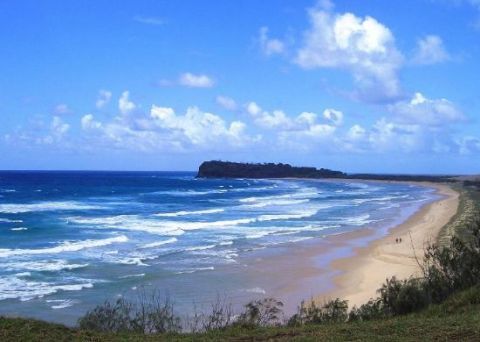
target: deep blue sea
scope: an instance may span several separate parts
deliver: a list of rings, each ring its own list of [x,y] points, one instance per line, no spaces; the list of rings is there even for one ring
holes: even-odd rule
[[[230,298],[241,300],[254,296],[275,296],[294,280],[280,264],[273,268],[267,265],[263,271],[258,265],[269,258],[281,260],[287,253],[320,243],[330,235],[372,227],[385,234],[387,228],[404,220],[422,205],[436,197],[432,188],[407,184],[352,181],[213,179],[196,179],[194,173],[178,172],[0,172],[0,313],[35,317],[68,323],[72,323],[88,309],[105,300],[131,294],[141,287],[151,287],[167,292],[181,306],[207,302],[220,293]],[[278,273],[278,281],[271,281]]]

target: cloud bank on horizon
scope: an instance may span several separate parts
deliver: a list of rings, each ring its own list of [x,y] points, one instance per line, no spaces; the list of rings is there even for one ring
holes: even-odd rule
[[[475,1],[456,2],[453,6],[446,1],[426,1],[419,6],[432,15],[428,26],[415,28],[408,5],[397,4],[398,15],[392,18],[389,6],[369,7],[369,2],[321,1],[296,4],[279,1],[277,11],[286,13],[271,20],[260,15],[254,18],[228,6],[216,8],[215,16],[237,13],[238,18],[223,21],[215,17],[188,24],[179,12],[183,5],[166,7],[160,16],[140,15],[153,8],[134,9],[129,3],[122,13],[132,12],[126,32],[101,33],[99,25],[90,31],[77,21],[67,25],[67,35],[39,39],[46,45],[33,49],[0,34],[0,42],[20,57],[15,60],[1,56],[1,70],[8,68],[18,83],[3,91],[0,112],[2,120],[0,151],[11,157],[1,163],[0,168],[65,168],[194,169],[198,162],[207,158],[253,161],[277,160],[341,168],[351,171],[450,172],[464,173],[479,172],[480,128],[477,118],[480,109],[472,73],[480,73],[479,50],[469,42],[480,39],[480,32],[474,24],[479,6]],[[112,35],[112,43],[99,38],[99,47],[82,39],[79,33]],[[52,27],[41,22],[38,34],[30,26],[18,34],[31,39]],[[69,80],[61,87],[44,85],[57,72]],[[443,23],[445,9],[462,12],[457,21]],[[250,7],[258,6],[258,13],[272,9],[273,3],[261,5],[251,0]],[[123,33],[125,46],[117,52],[115,36]],[[56,49],[61,49],[61,64],[49,60]],[[20,23],[10,19],[0,25],[16,29]],[[233,38],[228,34],[237,29],[238,19],[243,23],[242,28]],[[110,26],[120,17],[115,11]],[[78,55],[73,54],[79,46],[83,51]],[[226,32],[218,32],[218,27],[224,27]],[[455,35],[447,33],[456,27]]]

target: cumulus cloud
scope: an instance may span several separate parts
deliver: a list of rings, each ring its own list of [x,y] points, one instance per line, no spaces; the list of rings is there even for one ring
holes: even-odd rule
[[[216,103],[222,107],[227,110],[234,111],[237,109],[237,104],[235,100],[229,97],[225,96],[217,96],[216,99]]]
[[[58,137],[60,137],[66,134],[70,128],[70,125],[64,122],[63,121],[60,117],[56,116],[54,116],[50,125],[52,134]]]
[[[364,18],[358,17],[351,13],[334,13],[332,3],[328,1],[309,10],[311,27],[304,33],[304,41],[296,55],[295,62],[301,67],[306,69],[321,68],[335,68],[344,69],[352,73],[357,89],[357,95],[366,100],[375,101],[398,98],[401,94],[401,89],[397,73],[403,62],[403,56],[396,47],[394,36],[388,27],[379,22],[375,18],[368,16]]]
[[[232,121],[229,125],[220,117],[214,114],[202,111],[196,107],[189,107],[184,115],[177,115],[172,108],[153,105],[150,112],[151,119],[152,117],[156,125],[161,128],[171,130],[177,137],[194,145],[206,145],[220,141],[235,145],[242,145],[251,139],[245,133],[246,125],[240,121]]]
[[[261,111],[262,110],[260,106],[256,103],[254,102],[250,102],[246,105],[246,109],[249,114],[253,116],[254,116],[258,115]]]
[[[427,35],[417,41],[417,44],[412,61],[415,64],[425,65],[441,63],[450,60],[451,58],[444,45],[442,40],[439,36],[433,35]]]
[[[251,102],[246,105],[246,109],[257,125],[263,128],[271,129],[276,128],[281,128],[286,129],[291,128],[292,124],[292,120],[281,110],[275,110],[271,113],[267,111],[263,111],[259,105],[254,102]]]
[[[403,123],[412,123],[417,124],[439,126],[463,121],[465,118],[464,114],[450,101],[444,98],[438,99],[429,99],[417,91],[409,101],[401,101],[388,106],[388,110],[393,114],[396,120]]]
[[[198,75],[187,72],[179,76],[179,84],[187,87],[200,88],[210,88],[214,86],[214,81],[208,76],[204,74],[198,74]]]
[[[325,109],[323,113],[323,117],[327,120],[332,122],[333,124],[337,125],[341,125],[343,122],[343,113],[340,111],[333,109]]]
[[[81,129],[70,135],[71,126],[59,116],[54,116],[45,121],[39,120],[32,126],[4,136],[6,141],[16,145],[20,143],[26,146],[47,145],[51,148],[73,148],[77,150],[117,150],[124,149],[141,152],[156,152],[243,151],[255,149],[266,153],[286,149],[302,152],[337,153],[452,153],[480,153],[480,139],[471,136],[463,137],[456,136],[448,123],[454,123],[463,119],[463,114],[447,99],[429,99],[418,92],[409,101],[400,101],[388,107],[391,115],[379,119],[370,125],[354,123],[344,127],[344,112],[328,107],[320,115],[306,111],[291,116],[284,110],[265,110],[254,101],[244,105],[245,115],[243,120],[228,120],[219,115],[191,106],[181,113],[170,107],[153,105],[148,113],[137,112],[135,116],[125,114],[137,107],[130,102],[128,92],[123,92],[123,110],[116,116],[99,120],[92,114],[86,114],[77,121]]]
[[[282,110],[265,111],[255,102],[250,102],[246,104],[245,108],[247,112],[251,117],[256,125],[265,129],[274,129],[278,131],[296,131],[306,135],[323,135],[328,132],[332,132],[335,130],[335,126],[343,124],[343,113],[334,109],[326,109],[323,114],[323,119],[328,122],[324,123],[319,123],[317,114],[310,112],[303,112],[296,116],[289,116]]]
[[[91,114],[85,114],[81,119],[81,125],[82,129],[86,130],[95,129],[100,129],[102,126],[103,125],[99,122],[94,120],[94,116]]]
[[[269,29],[265,26],[260,28],[259,33],[259,37],[258,39],[262,53],[268,56],[275,54],[280,54],[284,53],[286,48],[285,43],[278,39],[273,39],[269,37],[268,33]]]
[[[338,118],[342,117],[342,113],[333,109],[329,109],[325,112],[331,113],[330,118],[320,117],[312,112],[302,112],[295,116],[290,116],[282,110],[265,111],[255,102],[250,102],[245,105],[246,111],[250,116],[256,126],[273,134],[271,146],[278,146],[293,150],[307,151],[320,144],[325,148],[331,150],[335,144],[336,137],[334,135],[337,129]],[[319,119],[325,120],[327,122],[320,122]]]
[[[99,109],[103,108],[105,106],[110,102],[112,95],[112,94],[110,91],[106,90],[100,90],[96,101],[96,107]]]
[[[121,95],[118,102],[118,106],[120,113],[126,115],[130,113],[134,110],[136,109],[136,105],[129,99],[130,94],[129,91],[124,91]]]

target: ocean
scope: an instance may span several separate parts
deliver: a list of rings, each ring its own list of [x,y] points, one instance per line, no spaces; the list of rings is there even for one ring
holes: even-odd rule
[[[404,221],[424,204],[437,198],[433,188],[408,184],[353,181],[309,180],[196,179],[193,172],[38,172],[2,171],[0,175],[0,314],[34,317],[73,325],[79,317],[97,304],[123,296],[134,296],[139,289],[155,289],[171,297],[179,309],[187,311],[194,305],[207,305],[220,295],[236,303],[244,303],[250,298],[282,296],[295,292],[298,299],[306,288],[312,292],[328,289],[333,275],[328,273],[328,263],[333,259],[352,254],[355,243],[318,256],[312,261],[294,259],[296,252],[326,243],[328,237],[369,227],[375,230],[374,238],[385,235],[389,228]],[[307,266],[320,275],[303,280],[290,276],[294,270]]]

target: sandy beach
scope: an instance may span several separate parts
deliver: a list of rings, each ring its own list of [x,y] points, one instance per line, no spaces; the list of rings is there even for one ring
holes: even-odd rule
[[[325,295],[319,296],[315,299],[322,303],[325,298],[332,298],[339,297],[349,301],[349,306],[365,304],[370,298],[376,297],[376,291],[386,279],[395,276],[400,279],[405,279],[411,276],[419,275],[420,270],[417,260],[422,260],[424,248],[430,242],[434,242],[443,226],[447,224],[457,211],[459,202],[459,194],[447,185],[431,183],[418,183],[417,184],[437,188],[437,193],[443,197],[439,200],[424,206],[404,223],[391,229],[388,235],[371,243],[367,247],[357,249],[354,256],[337,260],[332,263],[333,268],[338,270],[342,273],[334,278],[335,290]],[[401,238],[401,242],[396,241]]]

